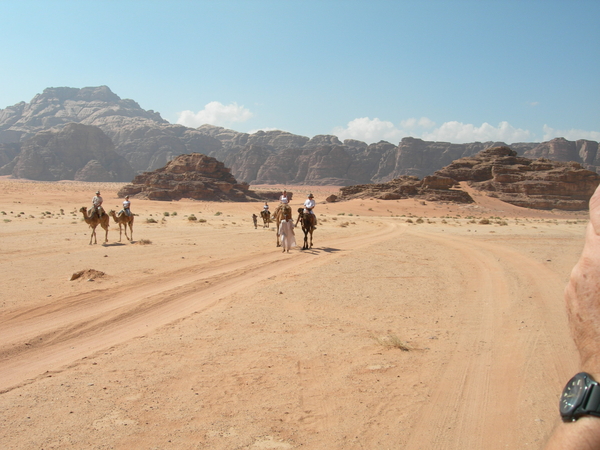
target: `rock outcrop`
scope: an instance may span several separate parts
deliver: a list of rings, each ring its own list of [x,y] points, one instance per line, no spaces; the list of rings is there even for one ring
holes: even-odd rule
[[[74,123],[70,123],[61,129],[54,129],[39,132],[21,144],[2,144],[4,148],[14,145],[19,145],[19,152],[9,163],[0,168],[0,175],[11,175],[16,178],[23,178],[44,181],[73,180],[98,182],[103,181],[123,182],[131,180],[135,172],[124,158],[116,153],[111,139],[98,128]]]
[[[461,158],[439,171],[435,175],[448,177],[458,181],[467,181],[471,187],[498,198],[503,201],[518,206],[536,209],[587,210],[589,200],[600,182],[600,177],[597,173],[583,168],[581,164],[574,162],[564,162],[552,161],[546,158],[531,159],[517,156],[516,152],[508,147],[503,146],[487,149],[472,157]]]
[[[444,201],[460,203],[474,203],[472,197],[466,192],[457,188],[457,182],[451,178],[439,176],[428,176],[421,180],[416,176],[402,176],[388,182],[368,185],[360,185],[344,187],[340,189],[340,194],[334,201],[348,200],[356,198],[374,198],[384,200],[390,200],[412,198],[416,198],[431,201]]]
[[[259,200],[263,198],[249,189],[247,184],[239,184],[222,162],[206,155],[194,153],[177,157],[162,168],[136,176],[131,184],[125,186],[117,193],[121,197],[127,195],[154,200],[179,200],[184,198],[213,201],[240,201]]]
[[[421,180],[413,176],[402,176],[389,182],[377,184],[350,186],[341,188],[340,195],[335,201],[356,198],[375,198],[382,199],[419,198],[435,201],[472,202],[472,198],[459,188],[459,182],[466,181],[473,188],[503,201],[517,206],[535,209],[584,210],[588,208],[588,202],[596,188],[600,183],[600,177],[597,173],[583,168],[581,164],[574,162],[558,162],[543,158],[533,159],[517,156],[517,152],[506,146],[485,149],[476,155],[458,159],[431,176],[427,176]]]

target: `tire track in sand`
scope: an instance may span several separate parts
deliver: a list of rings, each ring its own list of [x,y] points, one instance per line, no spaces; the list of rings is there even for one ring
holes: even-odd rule
[[[3,337],[0,347],[0,393],[32,381],[45,373],[56,371],[82,358],[148,333],[162,326],[208,308],[230,295],[244,290],[261,281],[283,273],[300,272],[318,264],[324,264],[337,254],[394,237],[406,230],[394,224],[387,224],[369,233],[331,240],[328,246],[285,255],[277,250],[269,248],[262,254],[243,255],[215,266],[193,266],[185,270],[153,278],[147,283],[110,290],[106,289],[56,300],[44,306],[10,311],[0,315],[0,327]]]
[[[446,364],[439,368],[430,398],[420,411],[405,449],[493,449],[522,448],[527,440],[534,441],[539,428],[534,421],[536,417],[554,417],[551,411],[538,411],[527,407],[526,402],[533,398],[544,398],[543,404],[548,404],[547,397],[555,394],[553,385],[562,382],[575,367],[574,352],[566,324],[562,295],[564,287],[562,278],[546,266],[523,254],[498,244],[457,236],[450,236],[418,231],[415,234],[451,248],[456,254],[457,271],[465,271],[468,275],[463,276],[464,294],[458,312],[463,326]],[[547,349],[552,358],[545,357],[547,362],[537,367],[536,353]],[[533,294],[526,300],[515,294],[522,293],[526,288]],[[525,331],[522,317],[527,317],[531,327]],[[547,380],[560,380],[554,384]]]

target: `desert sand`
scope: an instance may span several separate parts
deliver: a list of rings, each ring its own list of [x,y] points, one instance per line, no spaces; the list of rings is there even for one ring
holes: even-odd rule
[[[564,384],[577,370],[577,355],[569,334],[562,297],[565,284],[582,247],[587,212],[526,211],[473,192],[475,205],[420,202],[416,200],[323,202],[337,187],[292,186],[294,213],[310,190],[315,193],[319,223],[312,250],[293,249],[288,255],[277,248],[274,228],[253,227],[251,215],[260,212],[262,203],[171,202],[131,201],[135,219],[132,243],[123,238],[111,218],[107,244],[99,227],[97,244],[89,245],[90,231],[78,209],[90,206],[94,191],[101,189],[106,209],[120,210],[119,184],[63,182],[47,183],[0,178],[0,331],[0,440],[2,449],[511,449],[540,448],[558,419],[558,396]],[[302,233],[298,226],[295,239],[301,245]]]

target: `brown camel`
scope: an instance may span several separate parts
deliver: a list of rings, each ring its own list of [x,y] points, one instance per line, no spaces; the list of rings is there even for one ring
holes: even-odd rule
[[[108,240],[109,216],[106,214],[104,214],[99,218],[97,214],[93,211],[89,217],[87,213],[87,209],[84,205],[79,211],[83,213],[83,216],[86,223],[92,228],[92,232],[90,238],[90,246],[92,243],[92,239],[94,239],[94,244],[97,244],[96,235],[96,228],[99,224],[105,231],[105,244]]]
[[[301,223],[302,229],[304,233],[304,241],[303,245],[302,250],[312,248],[313,244],[312,240],[313,234],[315,227],[316,222],[314,214],[304,213],[304,208],[302,207],[297,210],[299,215],[296,224],[299,220]],[[310,233],[310,246],[308,240],[308,236]]]
[[[291,216],[292,212],[291,207],[287,204],[282,204],[278,206],[272,216],[275,221],[276,225],[276,231],[277,247],[281,246],[280,241],[280,237],[279,230],[281,222],[285,216]]]
[[[266,210],[262,210],[260,214],[262,219],[263,219],[263,228],[269,228],[269,225],[271,221],[270,218],[270,211]]]
[[[132,213],[129,217],[124,211],[120,211],[117,216],[114,210],[110,210],[109,214],[113,219],[119,226],[120,235],[119,242],[121,242],[122,232],[122,225],[125,232],[126,237],[129,241],[133,241],[133,228],[134,216]],[[127,237],[127,226],[129,226],[131,238]]]

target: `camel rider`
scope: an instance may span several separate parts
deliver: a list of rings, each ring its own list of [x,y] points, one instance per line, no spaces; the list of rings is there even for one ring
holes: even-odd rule
[[[314,228],[316,229],[317,220],[316,215],[315,215],[313,210],[316,204],[315,200],[314,202],[314,197],[312,193],[310,193],[307,199],[304,203],[304,214],[312,214],[314,223]]]
[[[92,200],[93,208],[98,215],[98,217],[102,217],[104,211],[102,207],[103,200],[100,194],[100,191],[96,191],[96,195],[94,196]]]
[[[265,202],[264,207],[263,205],[263,210],[267,212],[269,212],[269,207],[268,202]]]
[[[127,216],[131,216],[132,214],[130,210],[131,201],[130,203],[129,198],[129,197],[128,194],[125,198],[125,199],[123,202],[123,210],[120,212],[124,212]]]
[[[280,195],[280,200],[281,204],[287,204],[288,202],[288,195],[286,190],[285,189],[282,193],[281,197]]]

